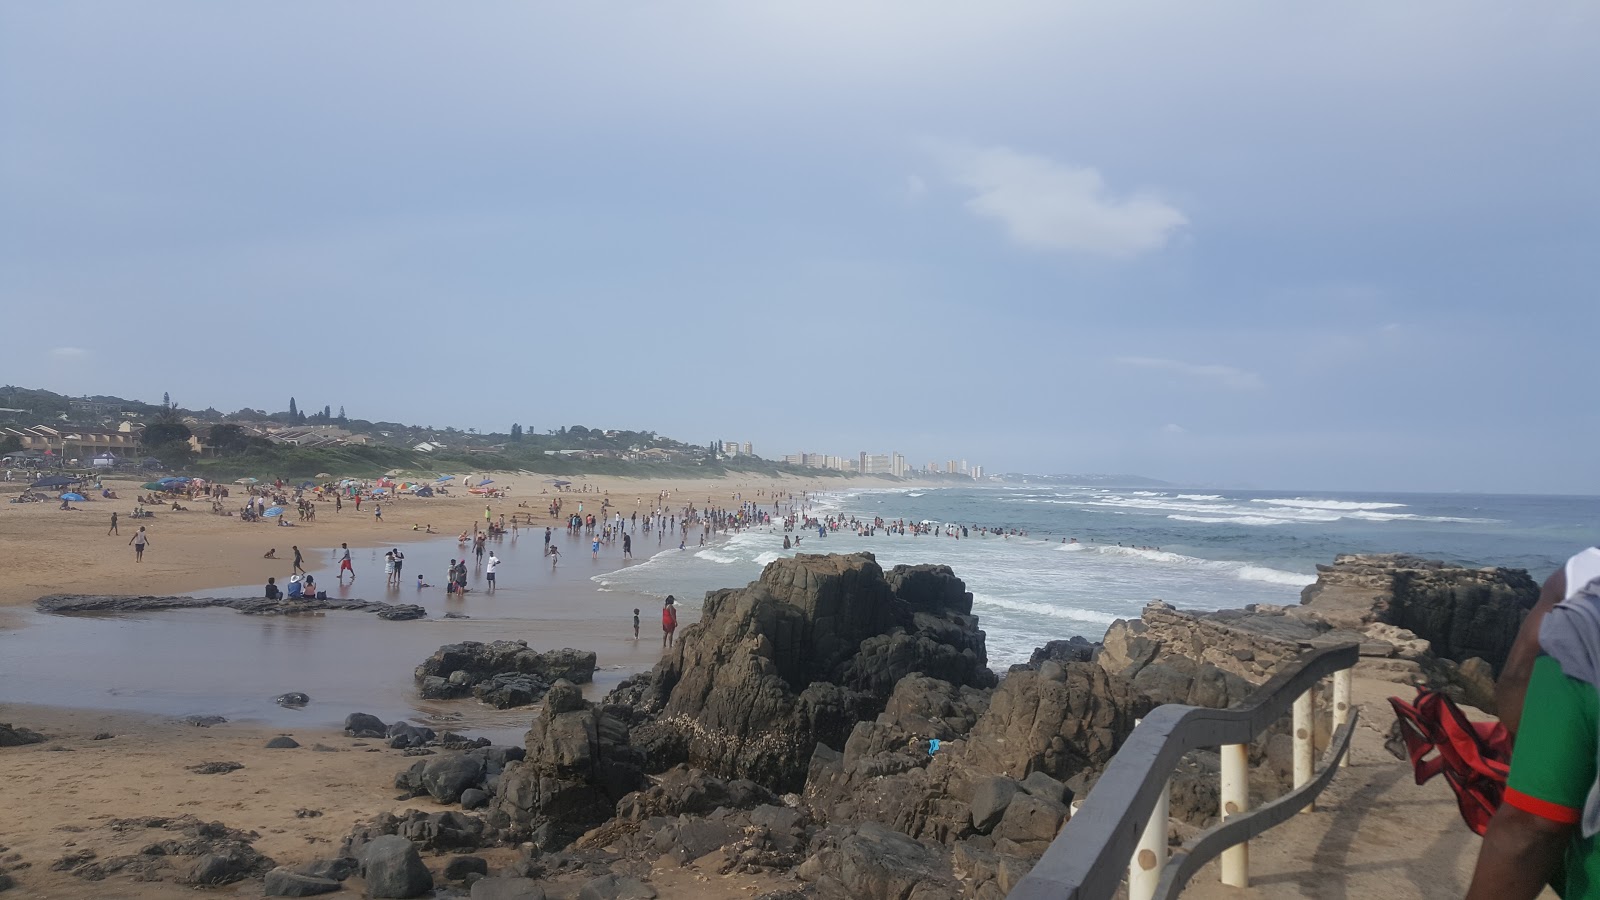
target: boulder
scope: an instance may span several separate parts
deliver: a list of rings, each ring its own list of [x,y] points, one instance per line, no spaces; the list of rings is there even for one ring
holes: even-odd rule
[[[349,856],[326,860],[315,860],[300,866],[294,870],[298,873],[342,882],[359,871],[359,861]]]
[[[266,873],[264,881],[264,895],[270,897],[305,897],[335,892],[342,888],[338,880],[308,875],[286,867],[277,867]]]
[[[540,653],[530,649],[525,641],[498,641],[487,643],[469,641],[443,646],[415,669],[415,678],[424,699],[444,699],[473,695],[482,702],[503,709],[536,703],[555,681],[562,679],[579,684],[591,682],[596,666],[596,653],[568,648]]]
[[[460,804],[464,810],[473,810],[483,807],[492,799],[490,794],[477,788],[469,788],[462,791],[460,797]]]
[[[864,900],[931,900],[938,898],[959,896],[960,888],[953,878],[941,851],[907,836],[874,823],[864,823],[852,834],[839,841],[834,859],[837,880],[848,888],[850,896]]]
[[[280,735],[268,741],[265,746],[268,749],[292,749],[301,747],[296,740],[286,735]]]
[[[970,806],[972,825],[980,833],[987,834],[999,823],[1013,797],[1021,791],[1021,786],[1013,779],[1003,776],[990,776],[981,779],[974,784]]]
[[[302,692],[291,692],[280,695],[275,698],[274,702],[281,706],[288,707],[299,707],[307,705],[310,701],[309,696]]]
[[[392,834],[375,838],[363,847],[359,858],[361,875],[366,884],[367,897],[376,898],[417,898],[432,890],[434,884],[432,876],[423,862],[415,845],[404,838]]]
[[[436,735],[432,729],[414,726],[404,722],[397,722],[388,726],[385,735],[391,748],[399,749],[406,748],[419,748],[434,740]]]
[[[1067,814],[1066,805],[1048,798],[1025,793],[1020,793],[1011,799],[993,833],[996,840],[1009,840],[1025,847],[1035,846],[1041,854],[1043,847],[1053,840]]]
[[[485,775],[485,763],[481,757],[467,753],[437,757],[424,763],[420,776],[421,787],[437,802],[446,804],[455,803],[460,799],[463,791],[480,783]]]
[[[482,857],[467,855],[451,857],[446,863],[443,870],[443,877],[449,881],[465,881],[471,875],[486,876],[488,871],[487,862]]]
[[[376,717],[365,713],[352,713],[346,717],[343,727],[345,734],[351,737],[366,738],[381,738],[387,735],[388,726]]]
[[[742,779],[725,780],[702,770],[680,765],[662,774],[656,782],[644,790],[627,795],[617,804],[617,815],[635,822],[651,816],[706,815],[719,808],[747,809],[773,800],[772,794],[753,782]]]

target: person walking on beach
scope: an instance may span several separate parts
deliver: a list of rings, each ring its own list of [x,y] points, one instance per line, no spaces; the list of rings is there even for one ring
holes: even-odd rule
[[[496,590],[496,572],[497,568],[500,563],[500,559],[490,552],[485,566],[487,583],[488,583],[487,591],[493,594]]]
[[[352,584],[356,577],[353,568],[350,551],[347,543],[340,543],[343,550],[343,555],[340,561],[339,571],[337,575],[337,580],[342,584],[343,575],[346,571],[350,572]]]
[[[623,548],[623,559],[632,559],[631,544],[631,535],[624,533],[622,538]]]
[[[404,555],[398,548],[394,548],[392,552],[394,560],[395,574],[395,585],[397,586],[402,583],[401,581],[403,570]]]
[[[677,616],[674,596],[668,595],[664,602],[662,617],[662,625],[664,633],[662,648],[667,648],[671,646],[677,625]]]
[[[305,570],[303,566],[303,559],[302,554],[297,546],[292,546],[292,550],[294,555],[292,566],[292,574],[305,574]]]
[[[554,545],[550,545],[548,548],[548,554],[552,561],[552,569],[555,569],[559,560],[560,551],[558,546]]]
[[[340,494],[335,494],[336,514],[342,511],[342,498]]]
[[[592,559],[598,559],[598,551],[600,547],[600,540],[597,535],[592,542]]]
[[[634,640],[637,642],[640,636],[640,627],[641,621],[639,608],[634,608],[633,613],[633,630]]]
[[[395,576],[394,557],[392,551],[385,553],[384,569],[386,577],[386,586],[395,585]]]
[[[140,526],[137,533],[131,538],[129,543],[134,547],[136,555],[136,563],[142,562],[142,555],[149,543],[149,539],[144,526]]]
[[[382,509],[381,502],[375,502],[374,507],[375,522],[381,525],[382,519]]]
[[[114,511],[111,515],[110,523],[110,527],[108,531],[108,536],[113,535],[119,535],[118,526],[118,513]]]

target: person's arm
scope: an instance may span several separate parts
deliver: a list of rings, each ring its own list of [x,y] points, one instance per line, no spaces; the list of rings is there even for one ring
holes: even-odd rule
[[[1543,620],[1550,610],[1562,600],[1566,593],[1565,568],[1558,570],[1546,580],[1537,601],[1521,626],[1496,684],[1496,712],[1501,722],[1514,737],[1521,723],[1524,699],[1535,662],[1540,654],[1539,633]]]
[[[1557,870],[1569,841],[1574,825],[1559,823],[1503,803],[1494,816],[1486,833],[1466,900],[1532,900],[1540,894]]]

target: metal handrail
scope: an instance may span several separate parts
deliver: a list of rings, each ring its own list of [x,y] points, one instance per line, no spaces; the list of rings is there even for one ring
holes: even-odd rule
[[[1148,818],[1167,789],[1170,775],[1184,754],[1197,748],[1248,743],[1287,712],[1294,701],[1328,675],[1355,665],[1359,658],[1359,646],[1352,644],[1306,653],[1234,707],[1222,710],[1167,703],[1155,710],[1130,734],[1090,793],[1032,870],[1010,891],[1009,900],[1101,900],[1112,896],[1121,882],[1127,860],[1133,855]]]
[[[1164,869],[1155,896],[1157,900],[1170,900],[1178,894],[1197,871],[1228,848],[1258,836],[1288,819],[1314,801],[1332,780],[1348,750],[1359,715],[1354,710],[1350,720],[1336,731],[1324,756],[1322,772],[1310,782],[1259,807],[1244,815],[1231,817],[1196,836],[1174,852]]]

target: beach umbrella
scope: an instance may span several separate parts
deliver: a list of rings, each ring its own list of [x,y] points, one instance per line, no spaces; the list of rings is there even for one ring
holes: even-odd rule
[[[81,502],[85,500],[84,495],[73,492],[69,492],[61,495],[60,499],[68,501]]]
[[[331,473],[322,472],[312,476],[319,479],[326,478],[332,478]]]
[[[373,489],[372,493],[374,495],[387,493],[387,489],[381,488]]]
[[[64,476],[46,476],[33,482],[30,487],[36,488],[43,487],[59,487],[75,483],[79,480]]]
[[[479,482],[479,487],[483,487],[493,483],[492,479],[486,478]]]
[[[251,477],[244,478],[238,479],[233,483],[243,485],[252,485],[258,483],[258,479]]]
[[[149,482],[142,485],[142,489],[155,491],[158,490],[164,490],[166,486],[158,482]]]
[[[455,476],[443,475],[436,478],[436,483],[448,482],[454,479]]]
[[[173,476],[169,476],[164,478],[158,479],[158,483],[165,485],[178,482],[180,479]]]
[[[311,481],[304,481],[299,487],[299,489],[303,490],[315,487],[315,482]]]
[[[279,506],[274,506],[269,508],[262,513],[262,516],[267,517],[274,517],[282,515],[284,511],[284,508]]]

